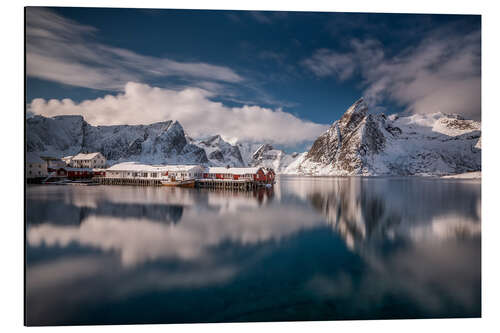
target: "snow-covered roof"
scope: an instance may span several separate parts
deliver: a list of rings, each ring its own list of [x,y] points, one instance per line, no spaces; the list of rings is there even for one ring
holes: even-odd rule
[[[33,152],[28,152],[26,155],[26,163],[37,164],[44,164],[45,162],[45,161],[41,159],[39,155]]]
[[[166,171],[182,171],[187,170],[185,171],[196,169],[198,168],[203,169],[203,167],[199,165],[165,165],[167,166],[162,166],[162,169]]]
[[[63,157],[62,160],[69,160],[73,159],[74,156],[70,155],[70,156]]]
[[[208,169],[208,173],[215,174],[234,174],[238,175],[249,174],[256,174],[260,168],[261,167],[245,168],[235,168],[215,167],[209,167]]]
[[[75,160],[89,160],[94,158],[101,153],[97,152],[93,152],[95,153],[80,153],[76,155],[71,159]]]
[[[107,171],[121,171],[154,172],[174,171],[183,172],[192,170],[196,168],[202,168],[198,165],[152,165],[142,164],[134,162],[125,162],[123,163],[116,164],[107,169]]]

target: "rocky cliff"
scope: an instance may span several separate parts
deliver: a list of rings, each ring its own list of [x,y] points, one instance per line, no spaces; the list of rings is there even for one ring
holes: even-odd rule
[[[383,114],[370,114],[364,100],[360,99],[349,108],[340,119],[334,122],[328,130],[317,138],[308,152],[303,154],[288,166],[284,172],[290,174],[325,175],[439,175],[460,173],[481,170],[481,130],[479,122],[464,119],[459,116],[437,113],[426,115],[396,116],[392,115],[388,117]]]

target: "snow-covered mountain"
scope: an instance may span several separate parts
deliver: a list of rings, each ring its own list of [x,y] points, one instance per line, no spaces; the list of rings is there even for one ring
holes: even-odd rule
[[[76,154],[83,151],[97,151],[102,152],[110,164],[127,161],[135,161],[152,164],[177,163],[194,163],[215,166],[227,166],[242,167],[251,165],[256,167],[259,163],[253,158],[255,152],[263,145],[252,143],[238,143],[234,145],[226,141],[219,135],[215,135],[201,139],[194,139],[185,133],[180,123],[176,121],[168,121],[155,123],[148,125],[131,125],[93,126],[86,122],[83,116],[57,116],[50,118],[37,116],[27,119],[27,150],[49,155],[62,157]],[[277,150],[278,156],[278,167],[283,158],[289,155]],[[272,166],[268,162],[258,166]]]
[[[187,141],[183,128],[177,121],[170,121],[160,122],[148,125],[132,125],[94,126],[87,123],[82,116],[59,116],[47,118],[40,115],[27,119],[27,150],[60,157],[75,154],[82,151],[98,151],[104,154],[110,163],[126,161],[136,161],[153,164],[166,163],[199,163],[203,164],[209,162],[205,150]]]
[[[195,140],[188,137],[188,142],[192,143],[205,151],[208,158],[210,164],[216,166],[225,166],[244,167],[248,165],[243,159],[238,146],[233,145],[226,141],[219,135],[215,135],[204,139]]]
[[[273,145],[268,144],[260,145],[248,159],[247,162],[249,166],[254,166],[270,168],[274,169],[276,173],[280,173],[283,171],[298,157],[299,153],[287,154],[283,151],[278,149],[274,149]]]
[[[335,121],[327,131],[317,138],[309,151],[297,157],[283,172],[290,174],[323,175],[439,175],[460,173],[481,170],[481,127],[479,122],[464,119],[456,115],[447,115],[440,113],[400,117],[393,115],[388,117],[383,114],[369,114],[367,105],[362,98],[351,106],[339,120]]]

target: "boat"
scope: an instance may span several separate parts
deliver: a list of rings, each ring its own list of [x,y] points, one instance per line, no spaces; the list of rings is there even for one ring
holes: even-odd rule
[[[74,182],[65,183],[69,185],[84,186],[94,186],[99,185],[98,183],[94,182],[84,182],[72,181]]]
[[[195,180],[193,179],[189,179],[191,180],[187,180],[173,181],[169,180],[161,181],[162,185],[164,186],[179,187],[190,188],[194,188],[195,186]]]
[[[61,179],[63,180],[53,181],[48,181],[42,182],[42,184],[47,185],[67,185],[71,182],[70,181],[66,179]]]

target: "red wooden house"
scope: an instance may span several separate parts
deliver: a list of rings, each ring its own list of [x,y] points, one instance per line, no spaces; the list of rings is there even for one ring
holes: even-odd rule
[[[67,178],[72,180],[77,179],[87,179],[92,178],[94,174],[93,169],[87,168],[76,168],[66,167],[65,169],[67,173]]]
[[[266,173],[263,168],[253,167],[255,168],[238,168],[210,167],[203,174],[203,178],[206,179],[232,180],[250,180],[260,182],[266,182]]]
[[[271,184],[274,183],[275,177],[275,173],[273,169],[271,168],[267,168],[266,171],[266,182]]]

